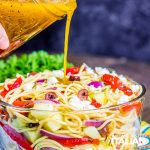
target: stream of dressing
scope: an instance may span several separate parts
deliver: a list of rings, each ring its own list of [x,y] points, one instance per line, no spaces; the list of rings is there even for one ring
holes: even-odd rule
[[[73,13],[71,15],[71,13],[67,15],[66,27],[65,34],[64,49],[64,83],[66,80],[66,74],[67,64],[68,60],[67,62],[68,54],[68,50],[69,40],[69,36],[70,26],[71,20]]]

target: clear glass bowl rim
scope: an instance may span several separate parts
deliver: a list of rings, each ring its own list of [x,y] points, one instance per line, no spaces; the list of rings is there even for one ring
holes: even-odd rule
[[[92,111],[90,112],[97,111],[108,109],[117,109],[117,108],[132,104],[132,103],[137,101],[141,99],[143,96],[144,98],[145,92],[146,94],[146,89],[144,85],[142,84],[137,84],[140,85],[142,88],[142,92],[135,98],[130,101],[127,102],[122,104],[117,105],[113,105],[105,107],[100,108],[98,109],[78,110],[68,110],[64,111],[66,110],[52,111],[48,110],[44,110],[29,108],[24,108],[16,106],[14,106],[8,103],[1,100],[0,101],[0,106],[4,107],[4,108],[8,107],[14,109],[16,109],[22,111],[32,111],[30,110],[40,111],[55,112],[87,112]]]

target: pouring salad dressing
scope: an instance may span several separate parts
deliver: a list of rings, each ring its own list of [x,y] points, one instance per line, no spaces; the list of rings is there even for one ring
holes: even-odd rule
[[[76,0],[47,0],[49,1],[43,0],[1,0],[0,3],[0,22],[4,28],[6,32],[10,42],[10,45],[8,49],[4,50],[0,50],[0,57],[3,57],[23,44],[28,40],[49,26],[56,21],[61,19],[66,15],[67,15],[66,26],[65,34],[64,47],[64,69],[66,73],[67,61],[68,47],[68,43],[70,26],[71,19],[75,9],[76,9]]]

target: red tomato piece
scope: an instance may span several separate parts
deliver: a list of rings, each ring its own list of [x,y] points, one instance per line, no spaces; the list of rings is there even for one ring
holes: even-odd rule
[[[100,141],[97,139],[92,139],[88,137],[85,137],[81,138],[75,138],[61,139],[59,139],[55,140],[64,146],[68,147],[72,147],[78,145],[92,144],[99,145]]]
[[[28,100],[30,101],[22,101],[17,99],[17,100],[14,101],[13,104],[15,106],[27,108],[29,108],[33,107],[34,103],[35,102]]]
[[[20,77],[18,78],[17,78],[15,82],[11,85],[11,89],[9,90],[12,90],[21,86],[22,82],[22,78]]]
[[[22,82],[22,78],[20,77],[18,78],[17,78],[13,84],[6,85],[8,86],[8,90],[7,91],[4,87],[4,89],[0,94],[2,97],[6,97],[4,96],[10,91],[21,86]]]
[[[122,91],[123,91],[125,95],[131,96],[133,94],[132,90],[128,87],[124,86],[121,86],[117,88]]]
[[[79,67],[74,67],[70,68],[67,68],[66,73],[66,74],[71,73],[71,74],[75,74],[79,73],[80,69]]]
[[[99,103],[94,99],[93,99],[91,103],[91,105],[95,106],[96,108],[100,108],[102,105]]]
[[[119,90],[123,91],[125,95],[131,96],[133,93],[131,89],[123,84],[123,82],[116,76],[115,76],[108,74],[104,74],[102,77],[102,79],[106,85],[110,85],[114,90],[118,88]]]
[[[4,99],[5,96],[8,92],[5,88],[0,94]]]
[[[129,112],[133,109],[136,109],[136,113],[139,115],[142,109],[142,103],[140,102],[134,102],[128,105],[123,106],[121,107],[121,111],[125,112]]]

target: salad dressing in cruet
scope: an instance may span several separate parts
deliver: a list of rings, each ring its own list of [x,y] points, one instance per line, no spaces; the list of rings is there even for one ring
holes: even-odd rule
[[[23,44],[28,40],[49,26],[56,21],[61,19],[66,15],[67,15],[66,26],[65,34],[64,47],[64,80],[65,82],[66,74],[67,62],[68,46],[68,42],[70,26],[71,19],[75,9],[76,9],[76,0],[56,0],[58,1],[50,0],[1,0],[0,3],[0,22],[4,28],[6,32],[9,39],[10,45],[8,49],[4,50],[0,50],[0,57],[4,57],[5,56]]]

